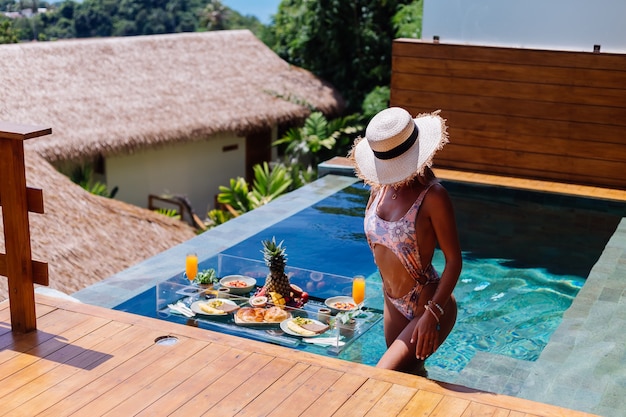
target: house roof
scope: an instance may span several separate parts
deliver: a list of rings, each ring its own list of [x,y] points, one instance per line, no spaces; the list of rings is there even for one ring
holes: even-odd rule
[[[91,194],[55,170],[52,166],[33,151],[25,151],[27,186],[42,189],[44,198],[44,214],[29,214],[32,259],[48,263],[50,287],[70,294],[110,276],[195,236],[194,230],[185,223],[123,202]],[[8,297],[8,279],[0,276],[0,301]],[[0,251],[5,253],[3,222],[0,220]]]
[[[0,120],[19,123],[51,126],[53,134],[32,140],[25,144],[51,162],[70,159],[85,159],[99,154],[104,156],[131,152],[140,148],[156,146],[175,141],[195,140],[220,132],[250,133],[279,124],[306,118],[312,106],[328,115],[340,112],[344,105],[336,90],[306,70],[288,64],[266,46],[248,30],[207,32],[111,38],[98,38],[0,45],[0,90],[3,96],[0,105]]]

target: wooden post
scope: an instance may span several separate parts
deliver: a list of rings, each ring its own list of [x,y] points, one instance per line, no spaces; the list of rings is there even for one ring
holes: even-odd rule
[[[48,273],[47,264],[32,261],[30,239],[28,211],[43,213],[43,200],[41,190],[27,188],[26,183],[23,140],[51,134],[51,128],[31,126],[0,122],[0,202],[2,210],[6,254],[0,254],[0,274],[8,277],[8,285],[12,330],[24,333],[36,330],[36,321],[34,291],[34,283],[48,284]]]

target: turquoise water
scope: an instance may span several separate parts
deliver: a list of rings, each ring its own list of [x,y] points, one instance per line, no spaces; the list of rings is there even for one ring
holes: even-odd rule
[[[431,377],[441,380],[452,380],[448,376],[461,371],[478,350],[530,361],[536,360],[561,320],[563,312],[569,307],[624,213],[624,204],[539,193],[457,183],[444,183],[454,203],[464,260],[463,271],[454,292],[459,308],[457,324],[443,346],[426,362]],[[368,283],[366,305],[382,309],[382,295],[380,279],[364,236],[362,218],[369,191],[361,183],[343,190],[224,251],[228,255],[261,260],[261,241],[275,237],[287,247],[288,265],[344,276],[365,275]],[[339,355],[342,359],[374,365],[385,350],[382,321]],[[116,308],[149,316],[154,315],[154,293],[147,292]],[[314,296],[324,298],[335,294],[311,282],[306,289]],[[442,254],[437,252],[433,261],[435,268],[441,272],[443,265]]]
[[[458,320],[450,336],[434,355],[426,361],[430,377],[439,380],[452,380],[449,376],[461,372],[477,351],[482,351],[530,361],[536,360],[552,334],[561,321],[562,314],[570,305],[585,281],[582,277],[553,275],[544,270],[513,268],[504,265],[506,261],[494,259],[465,260],[463,273],[454,292],[459,304]],[[369,332],[341,355],[342,359],[375,365],[385,348],[381,321],[374,332]],[[368,278],[368,287],[376,287],[375,292],[380,291],[379,276],[377,272]],[[439,264],[443,265],[442,259],[435,259],[435,267],[440,270]],[[436,257],[441,258],[441,252]]]

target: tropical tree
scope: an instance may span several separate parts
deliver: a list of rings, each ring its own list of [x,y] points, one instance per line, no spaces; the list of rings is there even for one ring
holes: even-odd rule
[[[218,0],[210,0],[206,5],[201,14],[201,26],[206,27],[207,30],[224,30],[227,28],[226,23],[229,13],[229,9]]]
[[[289,129],[283,137],[273,143],[274,146],[286,145],[284,150],[285,164],[289,167],[298,166],[302,169],[315,169],[319,163],[338,155],[345,155],[352,142],[354,135],[362,129],[358,115],[336,118],[329,121],[321,112],[313,112],[305,121],[302,127]]]
[[[393,17],[392,20],[393,27],[395,31],[395,37],[410,38],[421,38],[423,11],[423,0],[420,0],[399,6],[398,11]]]
[[[362,120],[369,120],[376,114],[380,111],[388,107],[390,99],[390,90],[389,86],[376,86],[371,92],[367,94],[361,106],[362,112]]]
[[[422,0],[415,2],[411,0],[355,0],[351,1],[339,0],[282,0],[269,34],[264,39],[276,53],[292,64],[305,68],[334,85],[342,94],[346,100],[348,113],[358,112],[365,96],[376,87],[389,85],[391,70],[391,48],[393,39],[397,36],[396,29],[402,29],[403,33],[409,33],[411,24],[421,25],[421,18],[413,22],[407,17],[412,9],[402,8],[411,5],[417,10],[421,10]],[[395,15],[402,12],[400,16]]]
[[[0,44],[17,43],[19,40],[19,33],[13,26],[9,19],[0,19]]]

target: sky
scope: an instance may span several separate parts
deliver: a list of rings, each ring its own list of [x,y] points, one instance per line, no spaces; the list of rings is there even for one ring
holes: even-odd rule
[[[243,15],[255,15],[263,24],[270,24],[270,16],[276,13],[281,0],[222,0],[222,4],[238,12]]]

